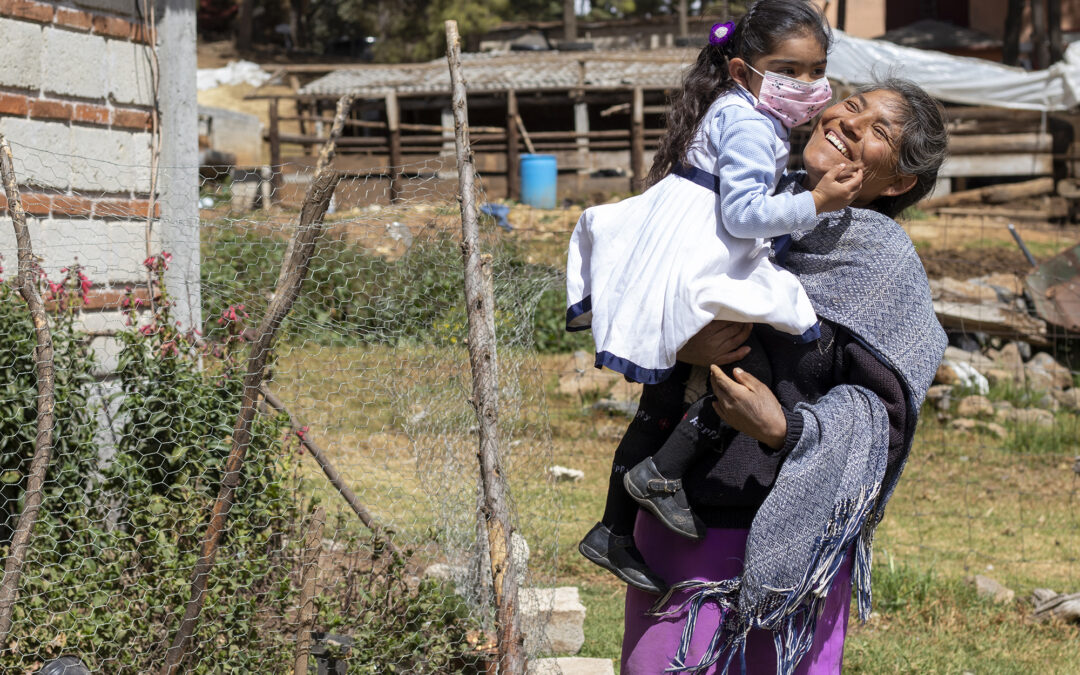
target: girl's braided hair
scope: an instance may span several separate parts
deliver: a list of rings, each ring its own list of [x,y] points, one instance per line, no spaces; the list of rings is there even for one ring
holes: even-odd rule
[[[700,52],[695,63],[685,75],[682,87],[671,94],[667,124],[668,129],[655,155],[646,183],[649,187],[669,174],[673,167],[684,160],[703,117],[710,106],[720,94],[735,85],[728,72],[728,63],[731,58],[741,58],[749,62],[774,51],[781,41],[798,36],[812,36],[827,51],[831,43],[831,32],[826,19],[817,7],[808,0],[758,0],[749,7],[745,15],[739,20],[727,41],[721,44],[708,44]]]

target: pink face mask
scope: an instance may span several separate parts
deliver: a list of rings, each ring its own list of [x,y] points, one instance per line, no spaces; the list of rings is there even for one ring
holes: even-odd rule
[[[790,128],[806,123],[829,104],[832,94],[831,86],[825,77],[810,82],[806,82],[768,71],[763,74],[748,65],[751,70],[762,76],[763,80],[755,107],[776,117],[785,127]]]

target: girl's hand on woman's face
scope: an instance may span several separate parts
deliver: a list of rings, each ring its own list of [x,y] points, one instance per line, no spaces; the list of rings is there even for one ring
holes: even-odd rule
[[[752,324],[716,320],[709,324],[687,342],[677,353],[677,360],[694,365],[707,367],[714,364],[725,365],[741,360],[750,352],[750,348],[742,345],[750,336]]]
[[[713,392],[717,399],[713,404],[718,415],[733,428],[776,450],[782,449],[787,433],[787,419],[779,402],[770,389],[749,373],[737,367],[733,372],[735,379],[729,378],[719,367],[712,365],[711,370]]]

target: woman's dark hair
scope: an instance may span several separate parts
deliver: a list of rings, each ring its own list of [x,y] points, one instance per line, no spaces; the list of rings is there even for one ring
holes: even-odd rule
[[[886,77],[873,84],[861,87],[854,93],[863,94],[881,90],[891,91],[897,94],[903,111],[903,122],[897,152],[896,173],[915,176],[916,182],[912,189],[900,195],[879,197],[868,207],[893,218],[928,195],[934,188],[940,168],[947,156],[948,138],[946,114],[941,104],[913,82],[898,77]]]
[[[831,42],[831,33],[826,19],[817,7],[808,0],[758,0],[749,7],[746,13],[738,22],[729,39],[722,45],[707,44],[700,52],[695,63],[684,77],[682,87],[670,96],[667,130],[655,155],[646,184],[651,186],[670,173],[673,167],[684,160],[700,123],[707,110],[720,94],[735,85],[728,72],[728,60],[735,57],[750,61],[773,52],[781,41],[797,36],[808,35],[816,39],[827,52]]]

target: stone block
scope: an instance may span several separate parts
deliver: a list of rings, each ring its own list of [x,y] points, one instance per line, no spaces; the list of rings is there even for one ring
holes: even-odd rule
[[[41,86],[46,92],[92,99],[102,99],[107,95],[106,48],[105,39],[98,36],[46,27],[43,34],[44,40],[42,59],[43,70]]]
[[[112,255],[109,260],[109,281],[114,284],[136,283],[145,280],[145,270],[142,263],[147,256],[147,248],[145,240],[145,222],[133,221],[110,221],[106,228],[109,249]],[[155,239],[151,242],[150,251],[157,252],[161,250],[161,246],[159,234],[151,234]]]
[[[70,180],[71,131],[66,124],[55,122],[44,122],[6,117],[0,117],[0,132],[11,142],[16,176],[21,187],[40,187],[67,190]]]
[[[527,675],[615,675],[611,659],[574,657],[559,658],[537,659],[530,661],[527,670]]]
[[[90,347],[95,359],[95,366],[92,374],[97,377],[105,377],[115,372],[119,364],[119,358],[122,348],[122,344],[119,338],[104,336],[91,339]]]
[[[110,251],[110,244],[107,234],[107,223],[85,219],[43,219],[41,223],[39,236],[34,242],[35,254],[42,258],[42,268],[51,279],[58,280],[62,275],[60,270],[77,262],[85,268],[85,273],[91,280],[99,285],[104,283],[108,274]]]
[[[127,329],[125,316],[120,311],[83,311],[78,314],[78,326],[81,331],[100,335],[105,334],[116,334]]]
[[[35,90],[41,88],[42,78],[42,26],[22,21],[0,18],[0,54],[0,85]]]
[[[71,129],[71,142],[74,152],[70,160],[71,170],[71,189],[76,190],[124,193],[148,191],[150,168],[149,153],[145,148],[150,135],[123,131],[76,126]]]
[[[150,48],[144,45],[116,40],[107,40],[108,82],[108,94],[114,102],[122,104],[153,105],[153,92],[150,65]]]
[[[525,634],[526,649],[531,653],[560,654],[575,654],[584,642],[583,628],[586,609],[580,601],[578,589],[574,587],[553,588],[524,588],[519,591],[519,606],[521,614],[521,625]]]

